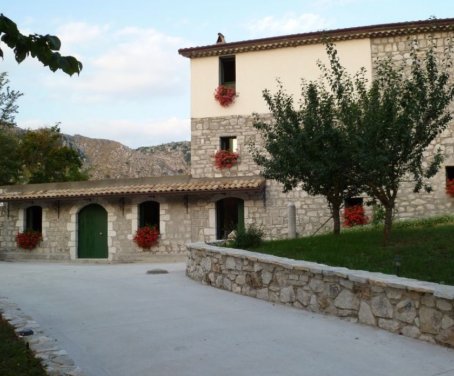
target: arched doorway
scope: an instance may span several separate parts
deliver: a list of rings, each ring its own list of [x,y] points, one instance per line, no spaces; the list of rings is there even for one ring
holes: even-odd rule
[[[220,200],[216,202],[216,217],[217,221],[216,226],[216,235],[217,239],[225,239],[232,231],[240,228],[244,228],[244,200],[238,198],[228,197]]]
[[[101,206],[97,204],[91,204],[81,209],[78,215],[78,258],[108,258],[107,233],[107,211]]]

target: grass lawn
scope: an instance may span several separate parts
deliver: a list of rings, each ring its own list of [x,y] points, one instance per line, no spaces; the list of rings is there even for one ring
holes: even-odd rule
[[[339,237],[331,234],[288,240],[266,241],[258,247],[250,250],[263,253],[300,260],[306,260],[336,266],[342,266],[352,269],[374,271],[389,274],[396,274],[396,256],[400,261],[400,276],[445,284],[454,285],[454,216],[433,218],[417,221],[409,221],[395,222],[390,244],[383,248],[383,227],[372,227],[368,226],[344,230]]]
[[[47,375],[40,363],[26,347],[25,343],[17,338],[12,326],[0,316],[0,376],[45,376]]]

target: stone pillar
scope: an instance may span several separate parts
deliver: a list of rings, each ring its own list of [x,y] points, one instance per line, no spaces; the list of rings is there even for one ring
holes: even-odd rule
[[[288,206],[288,239],[292,239],[296,238],[296,211],[295,204],[293,203],[289,203]]]

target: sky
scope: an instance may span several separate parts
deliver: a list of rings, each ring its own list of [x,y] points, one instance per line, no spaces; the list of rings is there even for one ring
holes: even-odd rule
[[[62,43],[61,54],[76,56],[84,65],[80,75],[69,76],[60,71],[53,73],[35,59],[29,58],[20,64],[16,63],[12,52],[3,43],[4,59],[0,61],[0,72],[7,72],[11,88],[24,94],[18,101],[19,111],[15,119],[19,127],[34,129],[59,123],[62,133],[116,140],[132,148],[156,145],[168,142],[190,140],[190,60],[177,54],[179,48],[215,44],[218,32],[222,32],[228,42],[290,34],[376,24],[421,20],[431,17],[444,18],[454,17],[454,0],[231,0],[227,1],[205,0],[84,0],[72,1],[50,0],[9,0],[0,5],[0,12],[15,22],[23,34],[35,33],[57,35]]]

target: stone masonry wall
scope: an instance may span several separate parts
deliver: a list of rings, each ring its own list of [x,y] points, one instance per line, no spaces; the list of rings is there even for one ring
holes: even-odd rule
[[[18,232],[24,231],[25,222],[24,213],[30,203],[7,203],[0,207],[0,259],[22,259],[73,260],[77,259],[77,217],[80,210],[90,203],[96,203],[104,207],[108,215],[107,221],[108,231],[107,239],[108,247],[108,261],[125,261],[156,260],[163,257],[182,256],[186,253],[186,244],[191,241],[190,234],[190,219],[186,209],[183,197],[161,197],[157,198],[143,197],[121,199],[117,198],[91,200],[61,201],[58,205],[57,201],[37,201],[32,204],[42,206],[43,211],[42,230],[43,240],[37,248],[31,251],[19,249],[15,241],[15,237]],[[138,226],[138,205],[142,202],[151,199],[160,202],[160,234],[159,243],[149,251],[145,251],[134,244],[133,238]]]
[[[415,194],[413,190],[414,185],[407,183],[402,184],[397,200],[396,214],[398,218],[416,218],[431,215],[452,214],[454,207],[454,198],[448,196],[445,192],[446,181],[445,170],[445,166],[454,166],[454,121],[451,121],[449,127],[426,149],[425,156],[428,161],[436,149],[441,148],[444,159],[441,169],[438,172],[430,181],[434,192],[428,193],[422,192]],[[396,65],[405,64],[409,68],[411,61],[409,60],[410,54],[411,44],[416,43],[422,56],[434,42],[435,47],[435,51],[442,60],[444,51],[452,45],[454,34],[453,32],[441,32],[432,34],[421,34],[410,36],[400,36],[385,38],[377,38],[371,39],[372,64],[375,70],[378,61],[389,57]],[[454,84],[454,69],[451,67],[449,72],[451,76],[451,84]],[[451,103],[449,109],[453,114],[454,110],[454,103]]]
[[[244,295],[307,310],[336,316],[352,321],[380,328],[394,333],[454,348],[454,287],[419,281],[384,274],[350,270],[342,267],[331,267],[310,262],[292,260],[240,250],[212,246],[202,243],[195,243],[188,246],[189,252],[186,273],[189,277],[202,283]]]
[[[191,122],[191,172],[194,177],[249,176],[260,174],[260,169],[254,162],[249,150],[248,144],[261,145],[260,137],[253,126],[254,116],[232,116],[205,118],[193,118]],[[283,238],[287,236],[288,226],[287,208],[289,203],[294,203],[296,207],[297,223],[297,231],[299,235],[311,235],[320,228],[321,231],[328,231],[333,227],[326,201],[323,197],[311,197],[298,188],[286,193],[282,193],[282,185],[274,181],[267,181],[266,194],[266,201],[261,207],[258,201],[254,210],[245,218],[247,223],[255,223],[264,227],[267,238]],[[396,218],[401,219],[417,218],[430,216],[452,214],[454,207],[454,198],[449,196],[445,192],[446,181],[445,166],[454,166],[454,121],[428,148],[425,155],[428,162],[436,149],[441,148],[445,160],[437,174],[430,181],[433,191],[429,193],[423,192],[413,193],[414,184],[407,182],[402,183],[397,199],[395,214]],[[449,38],[453,39],[454,33],[437,33],[431,36],[427,34],[409,36],[371,39],[372,62],[389,56],[395,63],[408,62],[411,41],[416,39],[422,51],[427,49],[429,37],[434,40],[440,53],[449,45]],[[220,147],[220,137],[236,136],[240,156],[238,165],[230,169],[217,170],[214,165],[214,154]],[[272,120],[270,115],[262,114],[261,118],[266,121]],[[371,216],[371,207],[366,207],[366,215]],[[450,109],[454,112],[454,103]],[[454,80],[454,70],[452,76]]]

